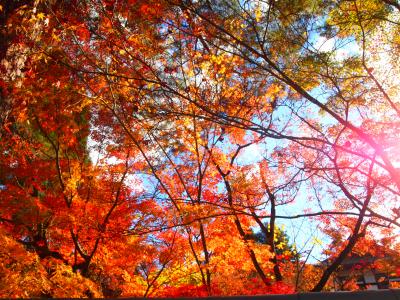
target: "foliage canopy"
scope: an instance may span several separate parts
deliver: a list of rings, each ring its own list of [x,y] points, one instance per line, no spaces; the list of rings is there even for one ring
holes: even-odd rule
[[[0,62],[0,245],[0,297],[197,296],[284,293],[330,289],[335,275],[345,258],[356,253],[381,257],[381,262],[371,267],[393,274],[399,273],[397,234],[400,226],[400,147],[400,83],[400,3],[396,0],[197,0],[82,0],[0,1]],[[324,265],[312,265],[306,261],[316,251],[306,247],[295,247],[278,225],[286,220],[302,221],[315,229],[302,232],[303,237],[318,232],[328,239],[318,257],[326,259]]]

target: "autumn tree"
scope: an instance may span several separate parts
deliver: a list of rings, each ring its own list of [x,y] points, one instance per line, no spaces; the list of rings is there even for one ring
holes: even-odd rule
[[[10,1],[0,5],[0,27],[5,37],[0,44],[1,73],[0,84],[1,109],[0,172],[1,237],[8,246],[1,253],[1,266],[15,284],[1,282],[1,296],[147,296],[238,294],[286,293],[296,290],[322,291],[347,256],[353,254],[367,237],[381,232],[388,237],[399,224],[398,200],[400,184],[398,168],[398,63],[395,58],[398,52],[399,6],[396,1],[144,1],[140,0],[52,1]],[[319,223],[318,229],[332,238],[328,262],[323,269],[308,265],[298,255],[299,268],[289,259],[283,258],[280,221],[304,219]],[[267,247],[249,238],[254,227]],[[19,282],[30,282],[25,292],[19,289]],[[68,281],[64,293],[54,287]],[[342,230],[334,235],[331,225]]]

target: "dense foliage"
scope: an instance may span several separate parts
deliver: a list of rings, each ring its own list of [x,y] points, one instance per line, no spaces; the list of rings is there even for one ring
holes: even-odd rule
[[[284,293],[330,289],[335,275],[346,257],[353,255],[372,255],[381,259],[368,267],[390,274],[400,274],[397,234],[400,224],[400,121],[400,60],[400,3],[395,0],[89,0],[0,0],[0,293],[0,297],[197,296]],[[326,241],[312,240],[323,248],[316,258],[325,259],[323,264],[307,261],[316,250],[295,246],[290,231],[285,232],[280,225],[286,220],[300,220],[315,227],[315,231],[303,231],[300,235],[311,240],[316,231],[323,235]]]

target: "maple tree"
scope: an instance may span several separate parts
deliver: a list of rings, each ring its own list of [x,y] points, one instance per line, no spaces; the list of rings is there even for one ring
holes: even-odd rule
[[[32,1],[0,1],[0,30],[4,38],[0,42],[0,212],[0,239],[4,246],[0,253],[0,294],[4,297],[196,296],[283,293],[329,289],[332,277],[345,259],[369,245],[377,257],[384,248],[393,258],[393,266],[383,262],[378,267],[393,273],[398,265],[398,250],[395,246],[400,214],[398,200],[400,190],[398,102],[399,5],[397,1],[368,0],[338,1],[281,0],[277,1],[146,1],[142,0]],[[292,246],[280,228],[280,221],[310,219],[332,241],[323,252],[329,257],[324,267],[308,264],[303,254]]]

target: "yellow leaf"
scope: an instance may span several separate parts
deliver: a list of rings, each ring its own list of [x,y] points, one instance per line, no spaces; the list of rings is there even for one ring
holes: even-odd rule
[[[39,13],[37,16],[38,19],[43,20],[45,18],[45,14],[43,13]]]
[[[59,36],[54,33],[52,33],[52,37],[56,42],[60,42],[61,40]]]
[[[262,12],[260,8],[257,8],[255,11],[255,17],[257,22],[260,22],[262,16]]]
[[[315,237],[314,237],[312,241],[313,244],[316,245],[321,245],[322,247],[323,244],[321,240]]]

